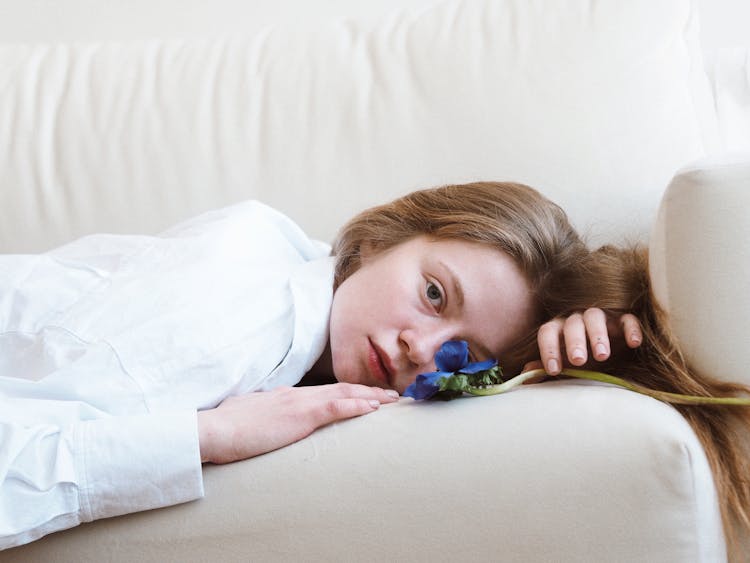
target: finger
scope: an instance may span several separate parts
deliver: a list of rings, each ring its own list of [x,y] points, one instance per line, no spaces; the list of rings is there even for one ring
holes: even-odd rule
[[[541,360],[546,371],[550,375],[557,375],[560,373],[562,364],[560,350],[560,340],[564,324],[564,320],[560,318],[556,318],[543,324],[539,329],[537,335],[537,339]]]
[[[636,348],[640,346],[643,340],[642,328],[639,320],[635,315],[627,313],[622,315],[620,318],[620,323],[627,345],[631,348]]]
[[[350,383],[335,383],[333,384],[309,387],[312,392],[320,395],[329,396],[332,398],[350,398],[373,399],[383,403],[389,403],[398,400],[399,396],[397,391],[390,389],[384,389],[377,387],[371,387],[366,385]]]
[[[587,360],[586,329],[584,322],[584,317],[578,313],[574,313],[567,318],[564,324],[563,333],[568,360],[575,366],[583,365]]]
[[[605,312],[598,308],[590,308],[585,311],[583,316],[586,333],[588,336],[590,345],[594,359],[598,361],[605,361],[610,355],[610,344],[607,327],[607,318]]]
[[[355,417],[370,413],[376,411],[380,406],[380,402],[375,399],[353,398],[335,398],[324,402],[319,410],[318,426],[323,426],[337,421]]]

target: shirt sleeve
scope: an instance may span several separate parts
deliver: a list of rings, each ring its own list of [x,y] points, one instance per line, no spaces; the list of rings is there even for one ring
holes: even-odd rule
[[[76,422],[63,428],[53,424],[24,425],[0,421],[0,479],[0,550],[30,542],[49,533],[75,526],[83,522],[186,502],[204,496],[195,411],[188,411],[111,417]]]

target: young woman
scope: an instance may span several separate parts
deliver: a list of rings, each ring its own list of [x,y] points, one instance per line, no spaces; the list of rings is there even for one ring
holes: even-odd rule
[[[528,359],[540,356],[526,345],[541,323],[552,318],[575,297],[582,304],[586,296],[577,286],[581,263],[591,254],[560,208],[529,187],[511,183],[478,183],[418,191],[360,214],[343,227],[332,250],[335,262],[328,345],[301,383],[345,382],[383,388],[403,392],[419,373],[434,371],[434,355],[442,343],[453,338],[468,341],[471,359],[501,358],[506,373],[517,373]],[[378,406],[365,400],[379,397],[360,395],[359,387],[335,387],[306,390],[294,389],[267,395],[232,397],[217,408],[198,413],[202,461],[224,463],[250,457],[293,442],[332,420],[368,413]],[[622,327],[609,327],[603,311],[588,311],[588,321],[573,331],[545,331],[542,354],[552,375],[560,372],[565,355],[574,366],[587,362],[587,339],[597,362],[610,358],[609,330],[631,347],[638,347],[642,338],[637,320],[627,312],[618,314]],[[275,430],[270,434],[246,431],[247,427],[260,428],[266,423]],[[287,409],[276,409],[278,400],[297,401]],[[566,354],[561,353],[560,341],[568,341]],[[355,395],[343,399],[343,388]]]
[[[0,547],[14,546],[89,520],[179,503],[202,496],[201,462],[225,463],[250,457],[287,445],[334,421],[369,413],[394,400],[418,374],[434,370],[433,356],[444,340],[466,339],[473,359],[499,358],[508,373],[518,372],[526,362],[541,358],[550,374],[559,373],[564,361],[583,366],[590,351],[597,362],[611,358],[609,334],[624,342],[620,366],[647,366],[645,358],[660,358],[659,336],[649,315],[654,304],[632,299],[631,281],[642,291],[645,272],[641,263],[630,270],[622,260],[606,263],[607,253],[590,254],[559,208],[527,186],[487,183],[424,190],[360,214],[344,227],[332,251],[308,239],[289,219],[253,201],[203,215],[156,237],[94,235],[39,256],[0,256],[0,431],[4,447],[0,457]],[[638,273],[620,287],[590,283],[592,270],[620,280],[620,270]],[[724,452],[726,445],[709,443],[722,423],[710,428],[690,417],[707,447]],[[339,384],[290,387],[327,378]],[[733,476],[736,466],[721,463],[719,470]],[[738,497],[727,504],[735,511],[746,499]],[[682,381],[683,372],[670,372],[669,381]],[[630,305],[640,316],[646,331],[628,311]]]

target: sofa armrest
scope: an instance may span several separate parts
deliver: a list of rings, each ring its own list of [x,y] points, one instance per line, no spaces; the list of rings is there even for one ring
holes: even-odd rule
[[[696,370],[727,381],[735,381],[750,385],[747,367],[750,363],[750,348],[746,345],[750,330],[750,213],[750,154],[700,161],[685,168],[676,175],[664,194],[651,238],[649,265],[653,288],[657,299],[669,314],[671,326],[687,359]]]
[[[686,421],[670,406],[622,389],[575,380],[525,386],[505,395],[420,404],[406,399],[365,417],[332,425],[289,447],[241,463],[204,467],[206,499],[178,506],[90,523],[4,553],[4,561],[54,560],[58,562],[89,560],[174,561],[243,560],[272,561],[437,561],[675,561],[722,561],[726,556],[714,486],[703,451]]]

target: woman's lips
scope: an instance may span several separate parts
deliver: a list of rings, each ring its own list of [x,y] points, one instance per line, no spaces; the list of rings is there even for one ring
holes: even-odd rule
[[[370,347],[368,358],[368,363],[372,374],[380,383],[387,387],[392,387],[390,379],[391,379],[391,373],[388,366],[389,360],[385,354],[370,340],[368,339]]]

